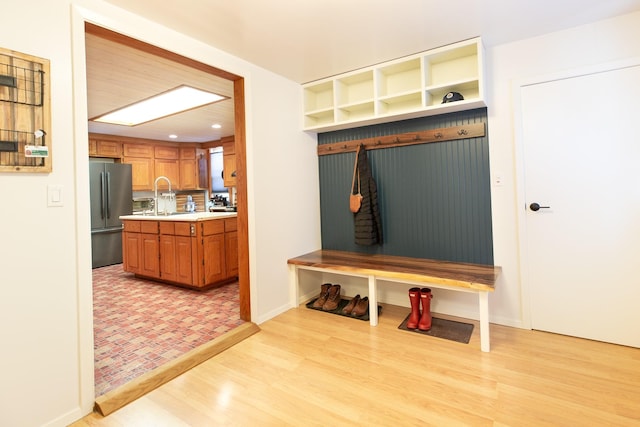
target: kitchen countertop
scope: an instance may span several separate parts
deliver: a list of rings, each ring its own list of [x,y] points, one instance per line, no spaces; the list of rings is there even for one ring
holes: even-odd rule
[[[156,215],[144,215],[140,214],[119,216],[119,219],[124,220],[145,220],[168,221],[200,221],[216,219],[237,217],[237,212],[207,212],[185,213],[180,212],[167,215],[162,214]]]

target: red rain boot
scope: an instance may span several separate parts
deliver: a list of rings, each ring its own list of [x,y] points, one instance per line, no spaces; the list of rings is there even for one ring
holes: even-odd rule
[[[430,303],[432,296],[430,288],[422,288],[420,291],[420,298],[422,305],[422,313],[418,325],[418,329],[423,331],[427,331],[431,329],[432,321],[432,317],[430,311]]]
[[[407,322],[407,329],[417,329],[420,317],[420,288],[411,288],[409,291],[409,296],[411,307],[411,313]]]

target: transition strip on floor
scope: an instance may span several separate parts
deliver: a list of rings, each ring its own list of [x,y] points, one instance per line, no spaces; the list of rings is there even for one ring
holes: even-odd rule
[[[247,322],[241,325],[208,343],[202,345],[167,363],[97,398],[95,402],[95,410],[104,417],[128,404],[194,367],[260,331],[259,327],[255,323]]]

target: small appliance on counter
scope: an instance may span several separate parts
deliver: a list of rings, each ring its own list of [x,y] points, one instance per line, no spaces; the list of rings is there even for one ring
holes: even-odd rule
[[[133,214],[153,214],[154,210],[154,201],[153,197],[133,197]]]
[[[184,206],[184,211],[187,212],[191,212],[191,213],[196,211],[196,204],[193,200],[193,199],[192,195],[188,195],[187,198],[187,200]]]
[[[220,195],[216,195],[210,199],[209,208],[207,209],[211,212],[222,212],[226,211],[226,208],[228,204],[228,201],[226,197]]]

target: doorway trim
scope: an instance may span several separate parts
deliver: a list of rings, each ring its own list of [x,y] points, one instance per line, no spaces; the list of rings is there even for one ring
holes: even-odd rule
[[[171,31],[155,24],[108,6],[98,12],[76,5],[71,5],[70,25],[72,74],[68,85],[73,92],[73,109],[75,166],[74,183],[76,222],[76,254],[77,306],[78,402],[82,416],[89,413],[93,410],[95,399],[94,376],[93,323],[91,259],[90,239],[88,239],[89,219],[84,207],[89,204],[88,170],[85,166],[88,150],[85,25],[89,24],[104,28],[112,28],[116,34],[145,34],[150,37],[160,38],[164,35],[171,39]],[[244,73],[234,74],[217,69],[222,72],[234,77],[234,97],[243,102],[234,102],[237,164],[238,170],[237,182],[239,271],[241,319],[251,321],[250,274],[247,187],[246,166],[246,114]],[[215,52],[215,46],[198,46],[197,41],[193,40],[193,50],[206,49]],[[205,63],[183,56],[176,56],[207,67]],[[224,62],[233,64],[235,59],[224,56]],[[177,33],[175,39],[189,38]],[[242,65],[235,64],[236,68],[243,69]]]
[[[240,310],[240,318],[245,321],[251,321],[250,298],[250,288],[248,246],[247,182],[246,175],[245,109],[244,88],[244,78],[216,67],[211,66],[184,56],[91,23],[85,21],[85,32],[156,56],[165,59],[232,81],[234,86],[234,135],[237,167],[236,188],[237,199],[239,286]]]

